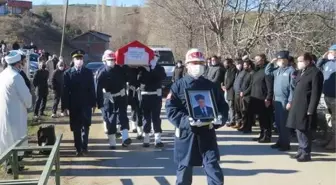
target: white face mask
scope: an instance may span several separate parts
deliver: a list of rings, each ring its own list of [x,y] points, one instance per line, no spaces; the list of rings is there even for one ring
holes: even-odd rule
[[[83,60],[81,59],[74,59],[74,66],[78,68],[82,67],[83,65]]]
[[[64,67],[58,67],[59,70],[64,70]]]
[[[306,66],[305,62],[298,62],[297,65],[298,69],[301,70],[305,68],[306,68]]]
[[[328,57],[328,60],[334,60],[335,58],[335,56],[331,53],[329,53],[327,57]]]
[[[179,67],[181,67],[181,64],[179,63],[176,65]]]
[[[188,66],[188,70],[187,70],[189,75],[197,79],[198,78],[202,75],[203,75],[204,71],[205,70],[203,65],[199,65],[189,64]]]
[[[236,65],[236,69],[240,71],[241,69],[242,71],[242,65]]]
[[[279,61],[277,62],[277,66],[281,68],[282,67],[284,66],[283,62]]]
[[[116,63],[112,60],[106,60],[106,65],[110,67],[113,67],[115,64]]]

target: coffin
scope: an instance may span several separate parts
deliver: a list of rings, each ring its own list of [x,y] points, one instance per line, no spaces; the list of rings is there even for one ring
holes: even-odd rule
[[[154,59],[154,51],[152,50],[147,46],[143,44],[138,41],[134,41],[120,48],[115,52],[116,58],[116,63],[119,65],[138,66],[147,66],[151,63],[149,62]]]

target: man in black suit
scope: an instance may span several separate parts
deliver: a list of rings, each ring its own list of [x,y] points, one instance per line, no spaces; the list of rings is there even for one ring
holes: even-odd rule
[[[196,100],[198,104],[198,106],[193,108],[194,114],[196,119],[203,118],[213,117],[214,116],[213,109],[213,108],[206,106],[205,101],[205,97],[203,95],[199,94],[198,93],[195,97]]]

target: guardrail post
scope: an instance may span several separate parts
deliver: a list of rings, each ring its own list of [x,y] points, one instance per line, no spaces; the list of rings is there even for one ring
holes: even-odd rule
[[[61,184],[60,181],[60,155],[59,146],[56,153],[55,168],[55,179],[56,185],[60,185]]]
[[[14,177],[14,179],[18,179],[19,164],[18,163],[18,153],[17,151],[13,151],[12,164],[11,166],[13,175]]]

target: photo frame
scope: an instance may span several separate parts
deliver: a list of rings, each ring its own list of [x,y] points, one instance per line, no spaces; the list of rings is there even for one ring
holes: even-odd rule
[[[185,89],[185,93],[189,115],[191,117],[196,120],[213,120],[213,119],[218,117],[218,111],[213,92],[211,89],[197,89],[199,90],[191,89]]]

